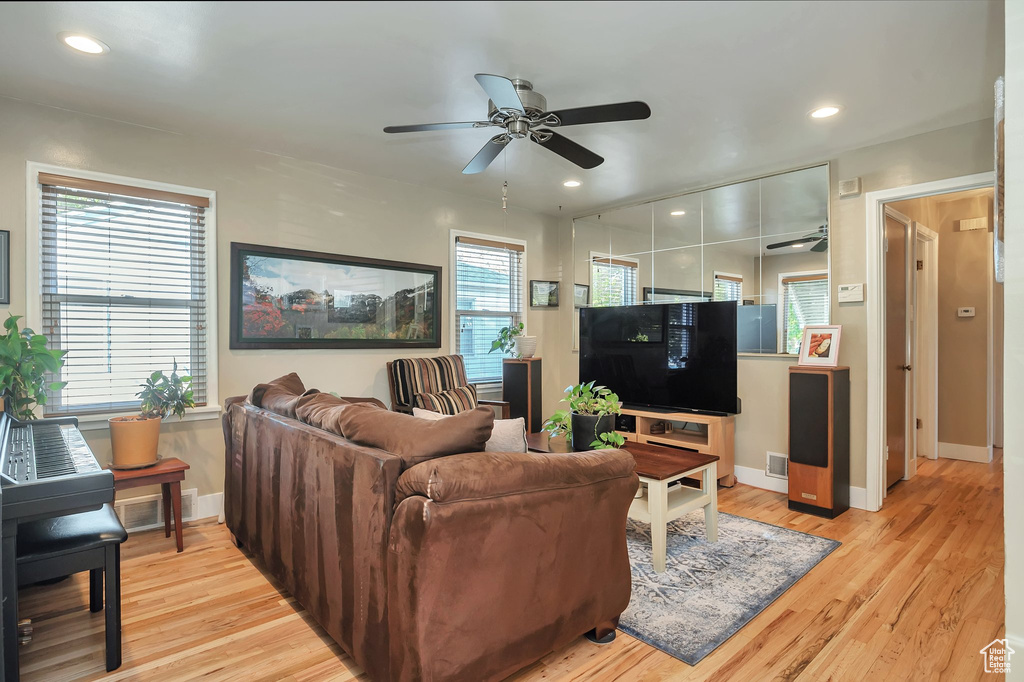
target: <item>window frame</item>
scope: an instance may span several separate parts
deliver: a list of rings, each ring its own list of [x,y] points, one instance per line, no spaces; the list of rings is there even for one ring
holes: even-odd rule
[[[38,181],[38,173],[47,173],[144,189],[192,195],[209,199],[210,205],[205,211],[206,257],[206,336],[207,370],[206,383],[207,405],[187,411],[182,421],[196,421],[220,418],[221,409],[218,380],[217,253],[217,216],[215,191],[99,172],[76,169],[29,161],[26,165],[26,325],[33,328],[41,328],[42,318],[41,215],[42,187]],[[104,412],[90,412],[79,417],[79,429],[84,430],[108,429],[107,420],[111,417],[137,413],[134,411],[115,410]]]
[[[633,303],[622,303],[619,305],[638,305],[643,304],[640,294],[641,284],[640,271],[640,260],[626,256],[618,256],[606,253],[591,251],[589,261],[589,275],[590,296],[592,302],[596,290],[594,286],[594,266],[602,261],[620,261],[624,263],[630,263],[632,268],[636,271],[635,284],[635,289],[633,293]],[[594,307],[592,303],[587,307]]]
[[[499,235],[461,230],[452,228],[449,232],[449,310],[451,311],[448,343],[444,345],[449,354],[458,354],[457,341],[459,312],[457,306],[457,239],[461,237],[513,244],[522,247],[521,268],[521,278],[522,282],[520,294],[521,310],[521,321],[524,325],[523,335],[529,335],[527,319],[529,285],[528,266],[528,245],[526,240],[507,237]],[[502,380],[486,382],[474,382],[470,377],[470,383],[477,387],[478,391],[486,392],[500,390]]]
[[[711,301],[724,301],[726,302],[735,300],[738,305],[743,305],[743,289],[744,277],[740,274],[714,270],[713,274],[711,291],[712,295]],[[731,281],[738,282],[739,288],[739,296],[735,299],[718,299],[714,297],[716,280],[719,279],[726,281]]]
[[[788,353],[784,344],[786,337],[785,323],[786,317],[785,302],[786,301],[784,279],[807,277],[815,277],[824,280],[826,284],[827,295],[830,300],[830,279],[829,270],[816,270],[785,272],[778,273],[777,306],[777,341],[776,348],[780,354],[792,358],[794,354]],[[830,320],[831,318],[831,300],[828,301]]]

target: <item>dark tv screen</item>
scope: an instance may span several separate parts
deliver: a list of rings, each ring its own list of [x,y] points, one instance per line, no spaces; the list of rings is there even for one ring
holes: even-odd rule
[[[580,309],[580,382],[594,381],[613,390],[626,405],[723,414],[739,413],[737,393],[737,304],[730,301],[586,308]]]

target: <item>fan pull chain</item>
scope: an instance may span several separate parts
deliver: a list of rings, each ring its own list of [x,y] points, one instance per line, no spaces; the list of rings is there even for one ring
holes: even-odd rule
[[[507,196],[508,184],[506,180],[503,184],[502,193],[502,209],[507,213]]]

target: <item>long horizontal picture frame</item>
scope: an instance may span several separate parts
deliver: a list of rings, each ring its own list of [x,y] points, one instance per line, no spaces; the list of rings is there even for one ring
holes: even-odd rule
[[[234,242],[231,246],[231,272],[230,349],[393,348],[441,348],[441,266],[427,265]]]

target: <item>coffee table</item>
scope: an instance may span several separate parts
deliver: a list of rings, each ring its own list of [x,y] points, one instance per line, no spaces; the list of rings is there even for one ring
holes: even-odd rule
[[[636,471],[641,481],[641,494],[631,503],[629,517],[651,524],[653,570],[658,573],[665,572],[666,563],[667,523],[699,508],[704,509],[707,540],[717,543],[717,466],[719,456],[660,446],[626,441],[622,448],[632,454],[636,462]],[[527,435],[529,450],[536,452],[566,452],[568,448],[562,440],[550,441],[546,433]],[[672,486],[675,482],[688,477],[699,477],[701,488],[693,488],[682,483]]]

